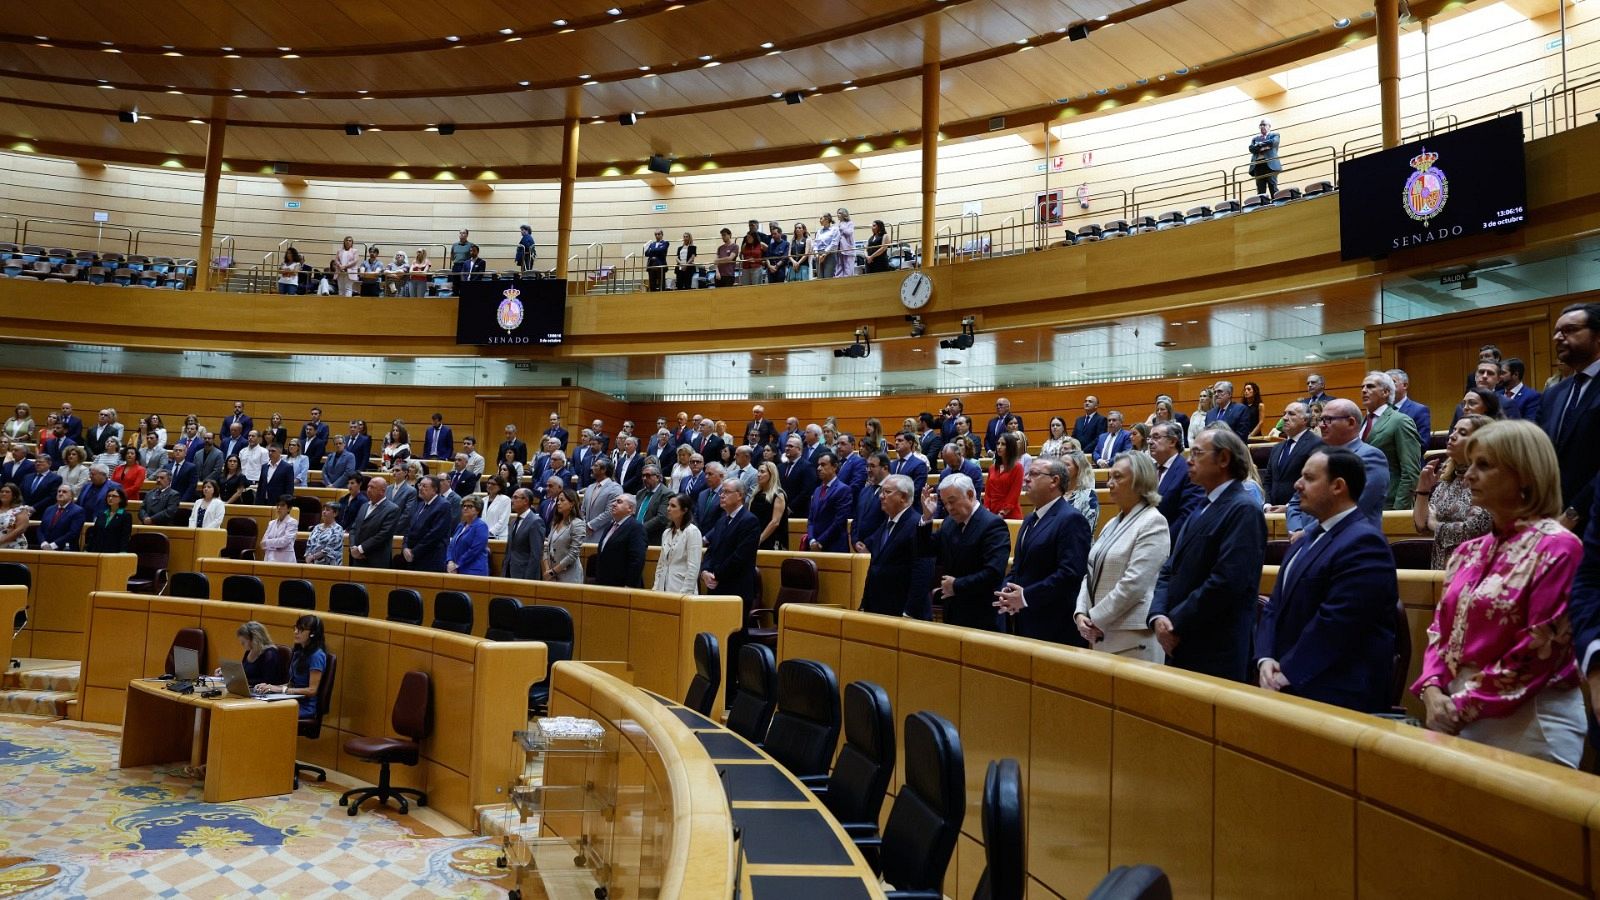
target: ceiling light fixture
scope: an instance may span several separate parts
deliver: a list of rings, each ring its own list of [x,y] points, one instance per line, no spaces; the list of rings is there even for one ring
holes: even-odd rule
[[[564,27],[568,24],[567,20],[563,19],[554,20],[552,24],[556,27]]]
[[[514,34],[514,28],[507,27],[499,29],[499,33],[503,35],[509,35]]]
[[[448,42],[454,43],[459,41],[460,37],[456,35],[445,36],[444,40]]]
[[[775,46],[773,42],[768,41],[763,43],[759,45],[763,49],[771,49]]]

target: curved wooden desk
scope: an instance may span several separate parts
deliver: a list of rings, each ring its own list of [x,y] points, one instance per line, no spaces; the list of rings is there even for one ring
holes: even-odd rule
[[[883,893],[853,843],[811,792],[759,749],[706,718],[666,698],[641,690],[591,666],[565,662],[556,664],[551,685],[551,714],[594,718],[620,734],[619,798],[630,794],[639,798],[632,809],[619,805],[615,821],[640,822],[638,832],[615,836],[622,863],[614,872],[623,897],[648,896],[654,889],[665,900],[708,900],[732,897],[736,883],[746,898],[809,896],[821,900],[881,900]],[[627,852],[628,843],[637,841],[663,849],[659,854]],[[741,866],[731,832],[737,824],[743,831]]]
[[[29,624],[15,642],[13,654],[50,659],[83,660],[86,647],[85,633],[88,625],[90,592],[101,590],[125,590],[128,578],[134,573],[137,560],[133,554],[98,554],[33,550],[0,550],[0,562],[19,562],[30,568],[33,581],[28,601],[30,613]]]
[[[298,704],[290,701],[270,702],[233,697],[205,698],[197,691],[186,694],[166,690],[166,682],[135,678],[128,685],[118,768],[125,768],[190,759],[192,748],[204,751],[193,763],[206,763],[203,798],[208,804],[283,794],[293,791],[297,713]],[[195,716],[202,716],[206,722],[202,740],[194,742]]]
[[[948,626],[812,606],[788,605],[781,616],[780,658],[814,658],[835,668],[841,685],[861,678],[888,691],[898,720],[911,710],[930,709],[956,722],[964,742],[969,808],[945,894],[970,897],[983,865],[978,808],[986,763],[1002,756],[1021,760],[1026,795],[1029,879],[1032,896],[1085,897],[1112,866],[1150,861],[1167,869],[1178,897],[1594,897],[1600,889],[1600,778],[1461,740],[1238,684],[1103,654]]]
[[[528,686],[544,677],[547,663],[546,645],[536,642],[492,642],[476,637],[376,620],[321,613],[328,647],[339,659],[332,699],[317,740],[299,739],[297,758],[375,783],[378,767],[345,754],[344,743],[349,737],[389,735],[392,706],[403,674],[414,669],[427,672],[433,680],[432,733],[423,741],[420,765],[394,767],[394,781],[429,792],[429,804],[465,828],[476,827],[474,807],[501,801],[513,773],[509,749],[512,731],[526,727]],[[238,656],[237,627],[250,619],[266,625],[275,641],[286,643],[300,610],[216,601],[158,597],[119,592],[97,592],[90,595],[90,631],[78,694],[85,721],[121,724],[130,680],[162,674],[171,640],[180,628],[202,628],[208,636],[208,653],[200,668],[209,673],[223,657]]]

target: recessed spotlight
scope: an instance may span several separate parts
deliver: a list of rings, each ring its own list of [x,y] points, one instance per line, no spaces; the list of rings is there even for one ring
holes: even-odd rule
[[[520,36],[513,36],[507,38],[505,42],[508,43],[520,42],[523,38]]]
[[[642,76],[642,77],[647,79],[657,77],[658,73],[650,72]]]
[[[567,20],[563,19],[554,20],[552,24],[556,27],[564,27],[568,24]]]
[[[102,89],[114,90],[116,88],[114,86],[106,83],[101,83],[96,86]]]
[[[42,41],[50,41],[49,37],[45,35],[34,35],[35,40]]]
[[[453,35],[445,36],[444,40],[454,43],[460,40],[459,36]]]
[[[304,95],[308,92],[307,91],[302,89],[298,89],[297,91],[296,89],[296,94],[300,95]]]
[[[781,99],[783,96],[783,92],[773,92],[770,96],[775,99]]]
[[[775,46],[773,42],[768,41],[760,44],[760,49],[771,49]]]
[[[1020,38],[1013,43],[1020,45],[1024,45],[1028,44],[1029,40],[1028,38]]]
[[[365,95],[369,93],[367,89],[359,89],[355,92],[361,95]]]
[[[773,49],[764,55],[768,56],[777,55],[781,53],[782,51],[778,49]]]
[[[1341,28],[1347,28],[1351,23],[1350,19],[1341,17],[1341,18],[1335,20],[1336,27]]]
[[[1012,342],[1014,344],[1024,344],[1027,342],[1023,339],[1013,339]]]
[[[186,120],[188,124],[197,125],[202,125],[206,124],[203,120],[197,119]]]
[[[175,89],[171,89],[165,92],[168,94],[175,95],[181,95],[184,93],[180,90]]]
[[[588,81],[591,79],[591,75],[587,74],[581,74],[577,76],[578,80],[583,81]]]
[[[652,68],[648,64],[643,66],[639,66],[638,69],[640,71],[648,71]]]
[[[1187,368],[1193,368],[1193,363],[1182,363],[1180,367]]]
[[[225,54],[224,58],[231,59],[239,59],[243,57],[236,53]]]
[[[281,52],[291,52],[293,48],[285,46],[281,46],[276,49]]]
[[[514,33],[514,28],[507,27],[499,29],[499,33],[503,35],[510,35]]]
[[[1095,21],[1100,22],[1104,22],[1108,19],[1107,15],[1100,15],[1096,17]]]
[[[606,10],[607,14],[614,16],[621,15],[622,11],[621,8],[613,7]]]
[[[1062,34],[1066,33],[1067,29],[1066,27],[1062,27],[1055,29],[1055,33]]]
[[[280,58],[287,60],[295,59],[299,59],[301,57],[297,54],[293,53],[285,53]]]
[[[859,86],[849,85],[844,88],[844,91],[854,91],[859,89]]]
[[[704,64],[701,68],[709,68],[716,67],[721,65],[720,61],[713,60]]]
[[[526,87],[530,86],[531,82],[526,80],[518,82],[520,86]]]
[[[230,53],[234,51],[235,48],[228,46],[224,46],[219,49],[226,53]]]
[[[120,54],[122,51],[113,47],[106,47],[101,51],[107,53]]]
[[[924,352],[924,349],[919,347],[914,347],[913,349],[912,347],[912,352]]]
[[[594,86],[598,84],[598,82],[593,80],[589,80],[582,83],[584,87],[585,86]]]
[[[853,80],[846,80],[842,82],[840,82],[844,85],[851,85],[853,82]]]
[[[1314,308],[1320,308],[1324,306],[1324,303],[1320,302],[1316,302],[1310,305]]]
[[[714,58],[712,55],[707,54],[705,55],[700,55],[698,58],[702,61],[708,61]]]

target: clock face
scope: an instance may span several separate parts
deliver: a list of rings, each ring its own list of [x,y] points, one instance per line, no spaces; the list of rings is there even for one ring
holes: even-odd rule
[[[925,274],[918,272],[913,272],[903,280],[900,290],[900,297],[903,305],[908,309],[919,309],[925,306],[930,300],[933,287],[931,280]]]

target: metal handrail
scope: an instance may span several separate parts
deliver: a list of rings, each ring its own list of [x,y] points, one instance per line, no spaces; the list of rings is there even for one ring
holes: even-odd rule
[[[22,220],[14,216],[0,214],[0,219],[5,219],[13,222],[13,234],[11,242],[16,243],[20,243],[19,238]]]
[[[1208,184],[1215,178],[1221,190],[1212,196],[1230,196],[1231,181],[1228,172],[1224,170],[1211,170],[1192,175],[1135,186],[1130,192],[1130,204],[1133,217],[1141,216],[1141,204],[1166,204],[1176,200],[1200,194],[1198,184]],[[1165,194],[1158,197],[1142,200],[1139,195],[1141,190],[1148,191],[1159,188],[1174,187],[1187,184],[1196,184],[1198,188]]]
[[[1326,146],[1280,155],[1280,162],[1284,166],[1276,175],[1315,168],[1324,160],[1329,166],[1329,180],[1337,187],[1338,162],[1336,147]],[[1250,164],[1246,163],[1235,167],[1231,173],[1234,189],[1226,198],[1242,203],[1244,198],[1243,194],[1246,184],[1254,181],[1254,176],[1249,175]],[[1297,157],[1317,157],[1301,161],[1291,163],[1286,161]],[[1326,160],[1319,159],[1324,152],[1328,155]]]
[[[105,230],[113,230],[127,232],[127,252],[132,254],[133,231],[125,226],[116,226],[101,222],[84,223],[79,221],[43,218],[30,218],[22,221],[20,237],[16,242],[20,244],[28,243],[28,233],[30,225],[47,224],[67,225],[74,227],[86,228],[92,225],[96,228],[96,251],[102,250]]]
[[[163,229],[141,229],[134,234],[131,253],[139,253],[140,240],[147,234],[156,234],[200,238],[200,232],[193,232]]]

